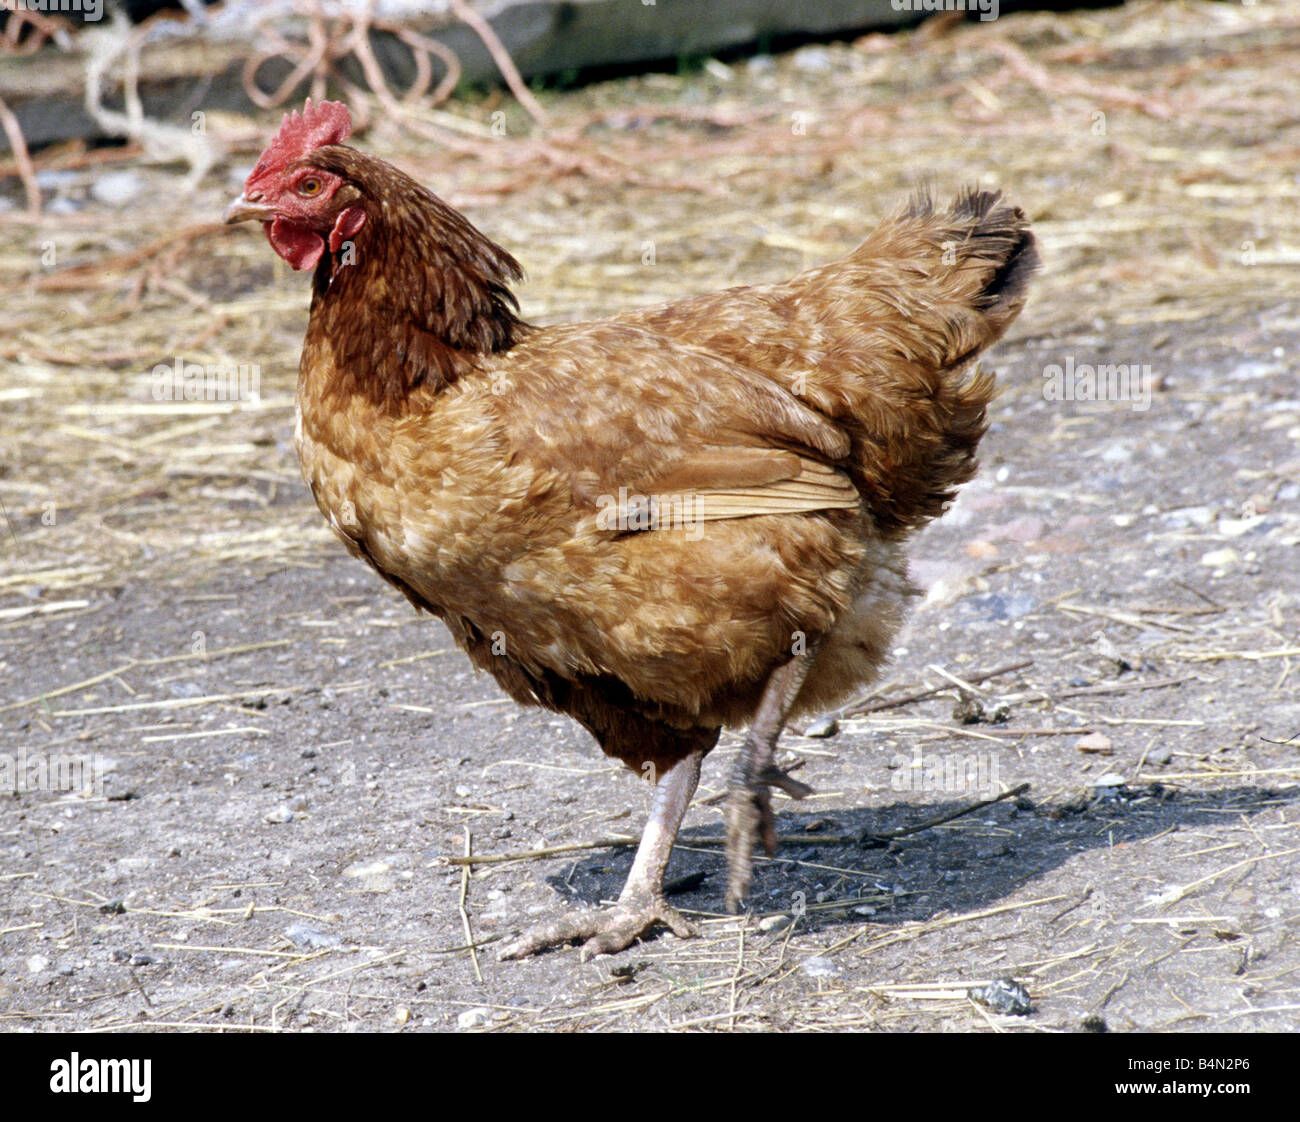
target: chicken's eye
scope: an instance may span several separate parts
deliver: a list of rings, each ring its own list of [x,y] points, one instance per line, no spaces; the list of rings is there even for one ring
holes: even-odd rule
[[[322,188],[322,183],[318,178],[312,177],[308,177],[300,182],[297,186],[298,193],[306,197],[311,197],[319,194]]]

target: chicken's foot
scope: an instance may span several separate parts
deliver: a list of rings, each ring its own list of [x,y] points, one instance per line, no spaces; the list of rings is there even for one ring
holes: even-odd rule
[[[695,934],[695,928],[663,898],[663,879],[675,838],[696,788],[704,751],[694,751],[659,777],[650,814],[629,875],[616,903],[610,908],[587,908],[568,912],[550,922],[533,927],[508,944],[500,953],[501,959],[523,958],[549,947],[584,940],[580,955],[583,962],[597,955],[619,952],[660,924],[682,938]]]
[[[744,747],[737,761],[725,806],[726,852],[728,866],[727,909],[734,914],[738,912],[752,882],[754,844],[760,839],[769,855],[776,851],[775,819],[771,806],[771,787],[778,787],[797,800],[812,793],[812,788],[794,779],[775,765],[776,745],[786,719],[816,657],[818,646],[815,644],[770,675]]]

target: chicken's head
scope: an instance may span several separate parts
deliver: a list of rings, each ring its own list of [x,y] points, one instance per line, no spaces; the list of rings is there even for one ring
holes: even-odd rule
[[[263,153],[245,183],[243,194],[226,209],[225,223],[253,220],[261,221],[274,250],[296,270],[314,268],[328,245],[334,253],[363,227],[366,217],[359,190],[334,173],[312,165],[312,156],[319,148],[341,144],[351,133],[351,117],[343,103],[323,101],[314,107],[309,97],[302,112],[286,113],[279,131]]]

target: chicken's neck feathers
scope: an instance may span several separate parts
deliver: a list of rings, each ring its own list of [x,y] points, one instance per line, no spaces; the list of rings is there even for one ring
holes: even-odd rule
[[[489,356],[508,350],[527,332],[509,285],[523,275],[517,262],[452,208],[393,166],[346,147],[321,148],[312,162],[343,177],[361,191],[367,221],[354,240],[323,256],[314,274],[311,313],[300,373],[300,388],[314,397],[362,398],[389,413],[402,413],[417,390],[436,392],[481,370]]]

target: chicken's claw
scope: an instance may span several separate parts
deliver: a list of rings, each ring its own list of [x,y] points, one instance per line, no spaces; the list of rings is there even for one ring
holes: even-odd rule
[[[734,785],[727,797],[724,813],[726,832],[725,851],[728,865],[727,910],[733,914],[738,913],[752,883],[754,845],[760,839],[769,856],[776,852],[777,840],[775,817],[771,805],[770,787],[777,787],[796,800],[813,793],[813,789],[773,765],[762,769],[753,785]]]
[[[814,793],[814,788],[793,778],[789,773],[771,765],[760,774],[760,781],[771,786],[778,787],[793,799],[802,799]]]
[[[598,955],[613,954],[623,950],[658,926],[665,926],[681,939],[697,934],[693,925],[677,910],[660,897],[639,897],[622,901],[608,908],[592,908],[570,911],[549,922],[530,929],[505,946],[499,953],[500,960],[524,958],[549,948],[583,940],[579,958],[585,962]]]

